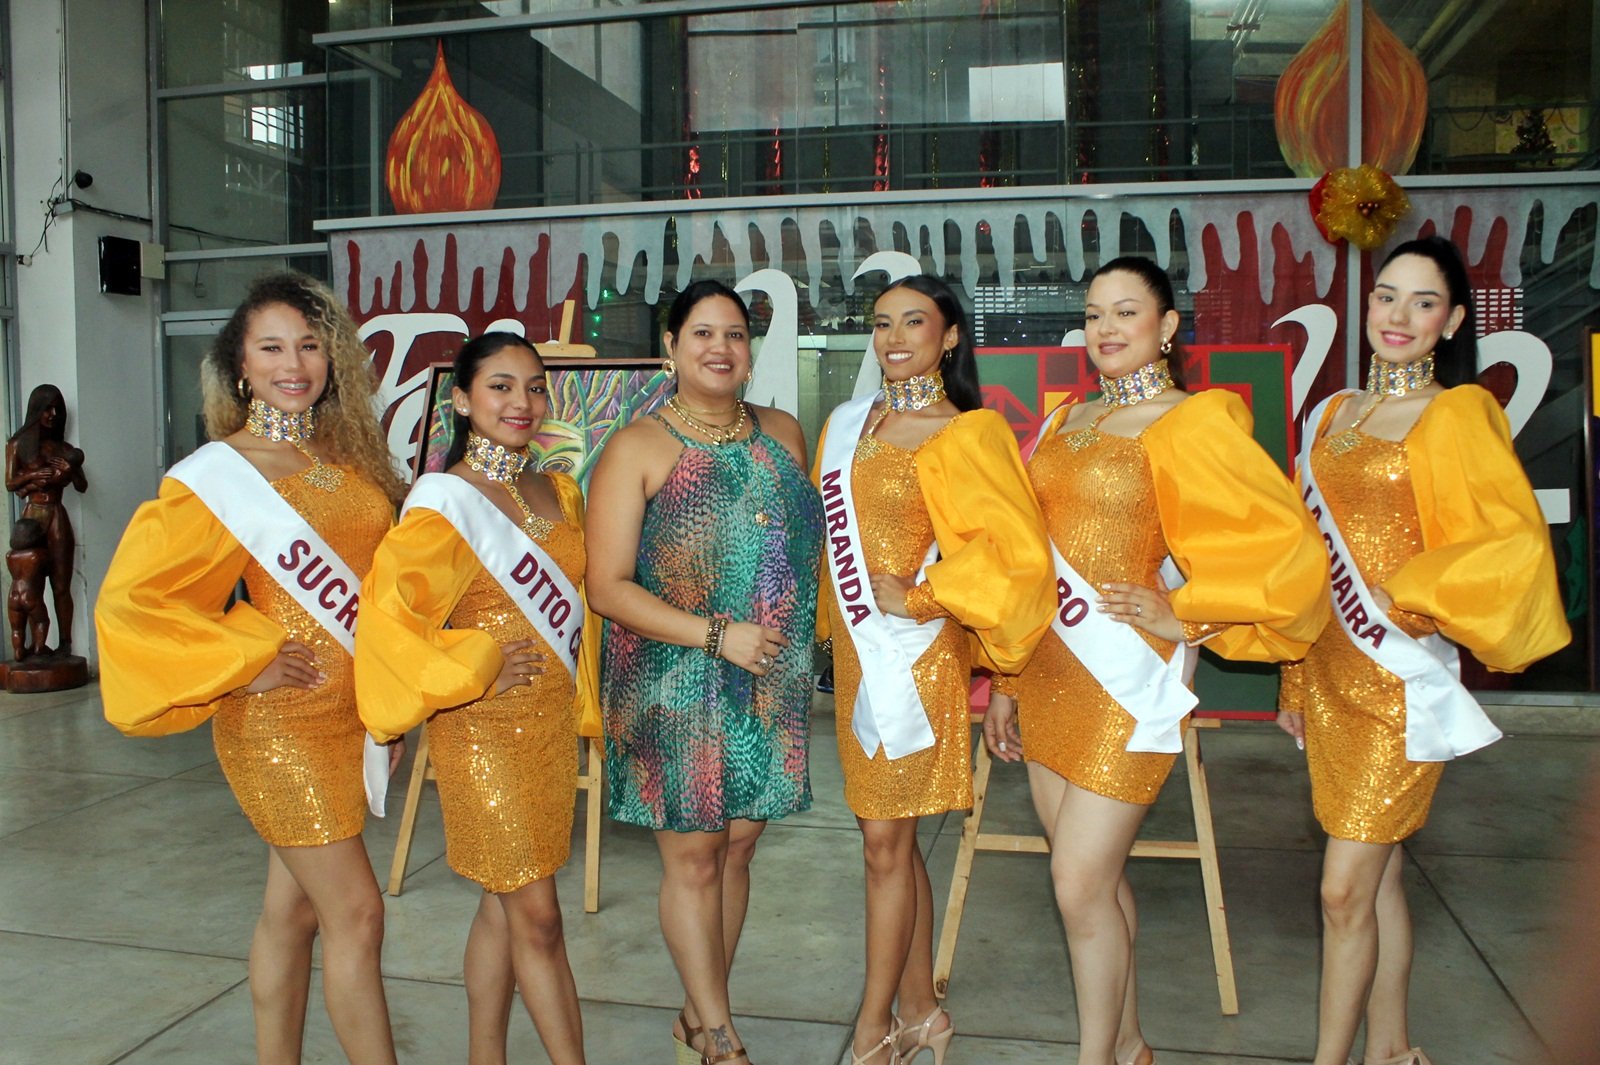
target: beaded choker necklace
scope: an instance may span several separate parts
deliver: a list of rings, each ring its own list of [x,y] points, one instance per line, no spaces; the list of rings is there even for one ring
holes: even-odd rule
[[[1373,355],[1370,367],[1366,390],[1371,393],[1383,396],[1403,396],[1433,383],[1435,379],[1435,356],[1431,352],[1421,359],[1410,363],[1399,364],[1386,362]]]
[[[885,380],[883,384],[887,411],[902,412],[922,410],[943,400],[946,396],[942,375],[936,370],[932,373],[914,376],[902,381]]]
[[[330,492],[336,491],[343,483],[343,471],[325,465],[311,451],[307,442],[315,436],[316,419],[314,407],[298,413],[286,412],[271,406],[259,398],[253,398],[248,407],[245,429],[252,435],[274,442],[287,442],[311,461],[312,465],[300,475],[311,486]]]
[[[1101,400],[1107,407],[1114,408],[1133,405],[1153,398],[1175,386],[1167,359],[1158,359],[1131,372],[1115,378],[1100,374]]]
[[[526,451],[515,451],[494,443],[477,433],[469,431],[464,461],[473,470],[484,474],[490,481],[500,484],[504,487],[523,516],[521,528],[532,539],[543,540],[555,525],[551,520],[535,514],[518,489],[516,481],[530,459]]]

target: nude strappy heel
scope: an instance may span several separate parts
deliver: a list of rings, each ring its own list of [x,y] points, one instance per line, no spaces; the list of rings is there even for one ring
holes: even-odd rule
[[[1419,1047],[1413,1047],[1398,1056],[1378,1062],[1372,1062],[1367,1065],[1433,1065]]]
[[[942,1007],[936,1006],[933,1012],[918,1025],[903,1028],[900,1040],[902,1044],[915,1033],[916,1040],[913,1046],[900,1048],[899,1063],[907,1065],[920,1054],[922,1050],[929,1049],[933,1051],[934,1065],[941,1065],[955,1032],[952,1019],[945,1029],[936,1033],[932,1032],[932,1026],[942,1014],[948,1019],[949,1015]]]
[[[743,1046],[716,1056],[703,1055],[700,1059],[700,1065],[715,1065],[719,1063],[732,1061],[742,1057],[746,1059],[746,1065],[751,1065],[747,1054]]]
[[[901,1065],[902,1060],[898,1044],[905,1025],[899,1018],[895,1017],[888,1033],[863,1056],[857,1056],[853,1049],[853,1042],[850,1048],[850,1065]],[[878,1056],[887,1049],[888,1053],[885,1057]]]

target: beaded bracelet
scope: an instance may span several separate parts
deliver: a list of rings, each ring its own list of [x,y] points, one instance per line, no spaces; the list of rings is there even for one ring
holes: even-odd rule
[[[727,619],[723,617],[715,617],[709,620],[703,650],[708,657],[715,659],[720,658],[727,624]]]

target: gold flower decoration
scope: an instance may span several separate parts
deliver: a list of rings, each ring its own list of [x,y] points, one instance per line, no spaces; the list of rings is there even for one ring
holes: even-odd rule
[[[1409,212],[1411,205],[1407,195],[1388,173],[1368,163],[1358,167],[1332,169],[1320,179],[1309,196],[1313,217],[1321,233],[1331,242],[1342,237],[1363,250],[1371,250],[1386,242],[1399,221]]]

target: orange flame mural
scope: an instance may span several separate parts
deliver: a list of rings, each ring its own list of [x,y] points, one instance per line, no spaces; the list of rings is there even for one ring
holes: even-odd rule
[[[394,127],[386,149],[385,181],[398,213],[417,213],[487,209],[494,205],[501,179],[501,157],[496,137],[482,114],[465,102],[455,88],[447,70],[440,41],[432,74],[419,96]]]
[[[1296,176],[1314,177],[1347,164],[1349,48],[1349,0],[1339,0],[1328,20],[1295,57],[1278,80],[1275,97],[1276,132],[1284,159]],[[1426,118],[1428,85],[1425,71],[1414,53],[1380,20],[1368,0],[1363,0],[1363,60],[1362,83],[1363,130],[1362,161],[1394,175],[1407,172],[1415,159]]]

